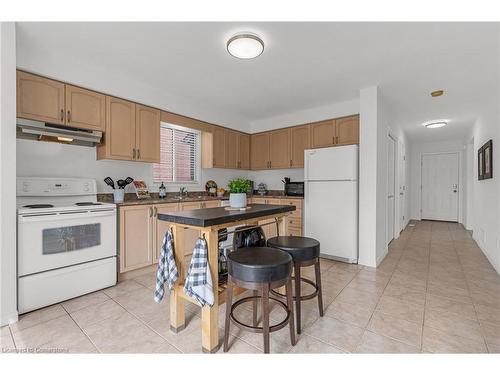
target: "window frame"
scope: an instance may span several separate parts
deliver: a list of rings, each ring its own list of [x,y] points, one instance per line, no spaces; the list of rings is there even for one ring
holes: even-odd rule
[[[159,180],[154,178],[154,165],[151,170],[152,176],[152,180],[154,184],[159,185],[163,182],[165,186],[199,186],[201,183],[201,138],[201,131],[194,129],[170,123],[166,122],[160,122],[160,133],[162,128],[164,128],[189,132],[196,134],[195,141],[195,164],[194,169],[195,177],[193,181],[175,181],[175,174],[176,170],[175,165],[176,161],[176,157],[175,142],[172,146],[173,164],[173,170],[172,172],[174,181],[167,181],[159,179]]]

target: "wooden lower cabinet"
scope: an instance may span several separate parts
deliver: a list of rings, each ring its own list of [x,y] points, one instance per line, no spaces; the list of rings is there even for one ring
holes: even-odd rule
[[[157,219],[159,214],[181,210],[189,210],[205,208],[219,207],[220,203],[218,200],[199,202],[169,203],[150,205],[139,205],[123,206],[119,208],[119,231],[120,273],[126,272],[152,265],[158,262],[161,248],[165,234],[169,228],[168,223]],[[189,264],[195,243],[200,236],[200,230],[184,229],[181,235],[180,247],[185,257],[185,265]]]
[[[288,230],[287,235],[294,236],[302,236],[302,226],[303,222],[302,217],[302,206],[303,200],[296,198],[285,199],[279,198],[280,199],[266,198],[252,198],[250,203],[263,204],[292,205],[296,206],[296,211],[292,212],[289,216],[286,217]],[[277,235],[277,229],[275,225],[267,225],[262,227],[267,240]],[[274,221],[272,218],[267,220],[259,221],[259,224],[266,224]]]
[[[132,206],[121,207],[119,211],[119,230],[120,252],[120,272],[126,272],[147,266],[152,264],[153,226],[153,206],[138,205]]]

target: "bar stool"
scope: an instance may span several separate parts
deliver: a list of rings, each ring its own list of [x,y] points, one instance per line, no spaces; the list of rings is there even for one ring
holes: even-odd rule
[[[289,324],[291,344],[295,346],[295,335],[291,275],[293,262],[289,254],[281,250],[265,247],[252,247],[250,248],[241,248],[230,253],[228,257],[228,277],[224,337],[224,352],[228,351],[228,341],[231,322],[242,329],[253,332],[263,333],[264,345],[264,353],[269,353],[270,349],[269,338],[270,333],[279,330]],[[250,301],[254,301],[254,325],[248,325],[236,319],[233,313],[237,306]],[[270,312],[269,305],[270,300],[274,301],[287,312],[287,316],[280,323],[270,326],[269,319]],[[234,285],[247,289],[261,292],[261,296],[255,295],[243,298],[232,304]],[[284,286],[286,290],[286,303],[269,295],[271,290]],[[262,328],[256,325],[256,300],[261,298],[262,310]]]
[[[322,318],[324,314],[323,306],[321,280],[320,263],[319,252],[320,254],[320,243],[313,238],[296,236],[278,236],[272,238],[267,241],[268,246],[282,250],[291,255],[294,265],[294,274],[293,278],[295,286],[295,292],[293,297],[296,305],[297,333],[301,334],[301,301],[303,301],[318,297],[318,303],[319,313]],[[315,271],[315,282],[301,276],[301,267],[305,267],[314,265]],[[313,286],[315,290],[314,292],[304,296],[301,295],[301,281]],[[277,296],[284,297],[284,295],[272,289],[271,293]]]

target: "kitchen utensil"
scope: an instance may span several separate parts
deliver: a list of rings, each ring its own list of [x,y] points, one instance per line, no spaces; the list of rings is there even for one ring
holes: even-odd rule
[[[114,181],[109,177],[106,177],[104,180],[104,181],[106,184],[114,189],[115,189]]]
[[[124,189],[126,185],[125,181],[123,179],[119,179],[118,181],[117,179],[117,184],[119,188],[120,189]]]
[[[129,177],[128,176],[125,180],[126,185],[127,185],[133,182],[134,180],[133,178]]]

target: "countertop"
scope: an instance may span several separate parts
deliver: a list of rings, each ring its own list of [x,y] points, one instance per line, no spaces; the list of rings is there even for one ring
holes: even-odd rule
[[[189,202],[207,201],[218,200],[228,200],[230,196],[217,197],[205,195],[202,193],[190,192],[188,196],[180,200],[181,199],[176,198],[177,194],[168,193],[166,198],[160,199],[156,193],[153,193],[151,198],[143,199],[137,199],[135,193],[126,193],[125,198],[123,203],[118,203],[117,206],[146,205]],[[303,199],[303,197],[292,196],[288,196],[278,193],[273,192],[263,196],[256,194],[249,197],[250,198],[287,199]],[[98,201],[102,202],[113,203],[113,194],[98,194]]]
[[[158,219],[161,220],[178,224],[200,227],[207,227],[262,217],[294,211],[296,210],[295,206],[285,205],[251,204],[247,210],[243,211],[230,211],[225,209],[225,207],[207,208],[174,212],[170,213],[158,214]]]

